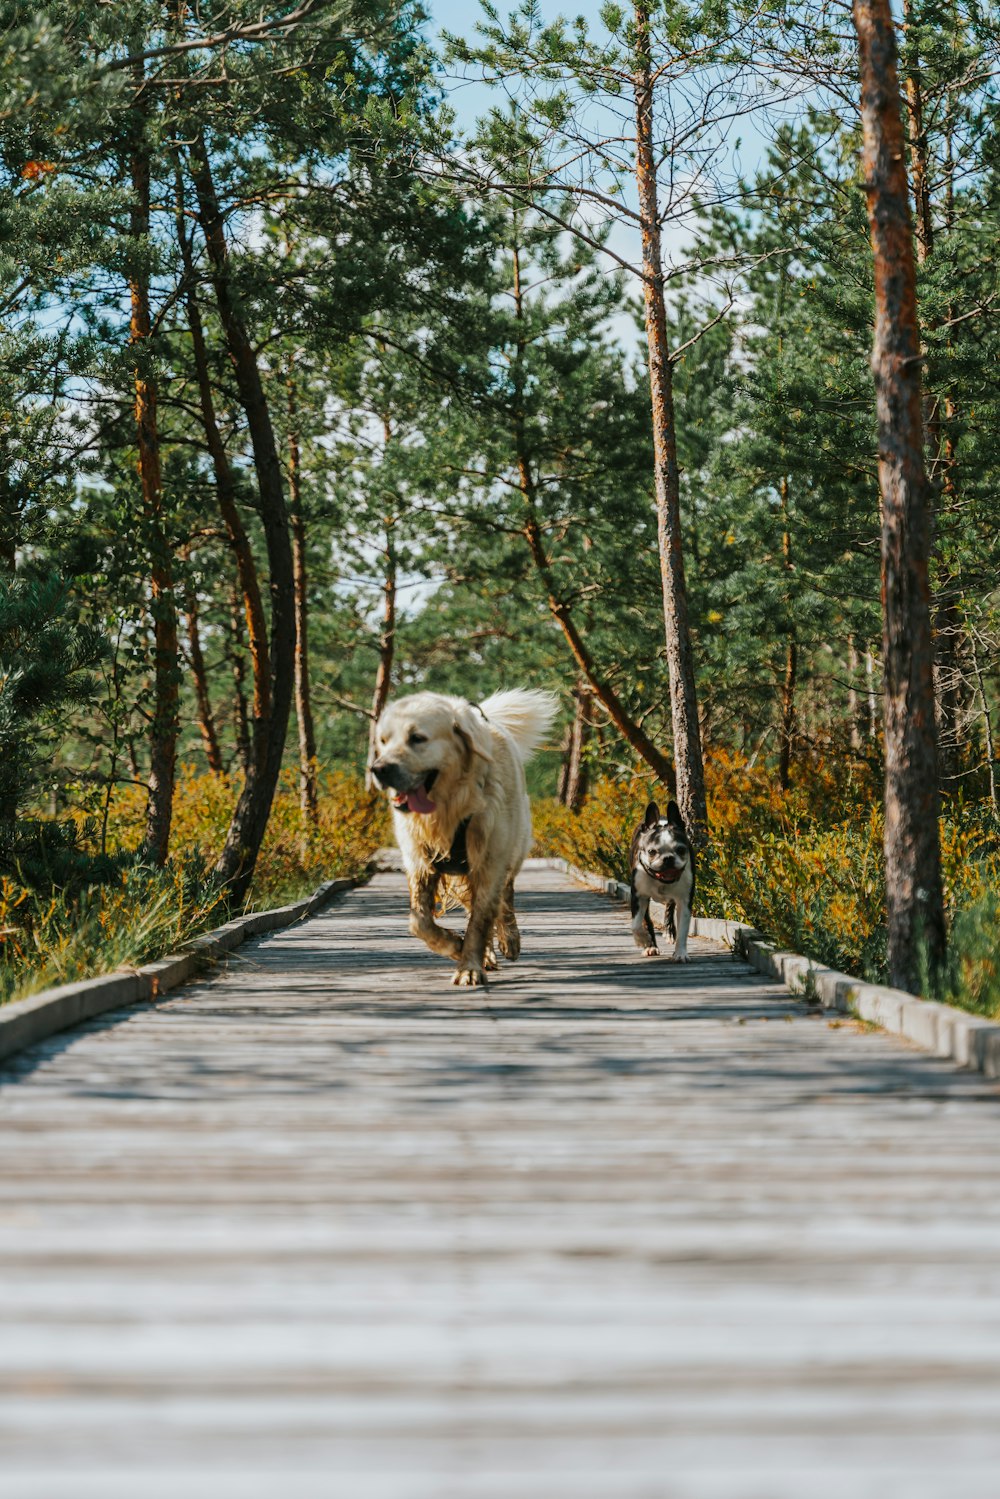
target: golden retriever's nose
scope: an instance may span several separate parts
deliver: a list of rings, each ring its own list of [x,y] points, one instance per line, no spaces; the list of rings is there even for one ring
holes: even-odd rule
[[[398,764],[378,759],[371,764],[371,774],[382,789],[399,788],[400,768]]]

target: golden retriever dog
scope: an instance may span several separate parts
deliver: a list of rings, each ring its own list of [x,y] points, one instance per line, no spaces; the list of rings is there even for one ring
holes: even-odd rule
[[[514,913],[514,880],[533,842],[523,765],[547,734],[558,709],[558,698],[545,691],[521,689],[498,692],[477,706],[464,699],[431,692],[412,694],[389,705],[378,722],[371,776],[390,797],[397,840],[408,875],[411,907],[410,930],[434,951],[457,962],[453,983],[462,986],[484,985],[486,968],[497,966],[493,946],[494,929],[499,951],[511,962],[520,955],[520,937]],[[435,921],[438,886],[446,878],[470,914],[464,939]]]

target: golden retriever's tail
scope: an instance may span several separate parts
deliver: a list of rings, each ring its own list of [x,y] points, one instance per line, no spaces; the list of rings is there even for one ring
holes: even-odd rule
[[[554,721],[559,709],[559,701],[554,693],[536,689],[514,689],[495,693],[480,704],[481,711],[489,721],[505,729],[512,736],[522,760],[526,761],[543,742]]]

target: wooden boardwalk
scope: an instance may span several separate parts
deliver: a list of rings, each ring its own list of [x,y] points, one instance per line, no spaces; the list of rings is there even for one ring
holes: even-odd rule
[[[345,1499],[996,1499],[1000,1492],[1000,1088],[857,1026],[809,1013],[727,954],[697,941],[687,969],[635,956],[621,909],[543,869],[521,877],[525,959],[483,993],[449,988],[447,966],[406,935],[402,878],[387,873],[311,921],[246,947],[213,979],[40,1045],[0,1071],[0,1494],[6,1499],[310,1496]]]

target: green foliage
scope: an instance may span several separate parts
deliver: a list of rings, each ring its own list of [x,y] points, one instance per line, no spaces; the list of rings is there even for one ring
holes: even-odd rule
[[[68,606],[65,585],[57,577],[0,576],[0,867],[10,870],[27,856],[35,839],[32,830],[16,821],[17,813],[29,792],[39,787],[51,748],[53,723],[71,702],[89,699],[93,689],[93,670],[104,654],[104,641],[94,629],[78,622]]]
[[[988,891],[975,904],[957,913],[950,935],[947,967],[940,997],[991,1019],[1000,1019],[1000,891],[994,888]]]

